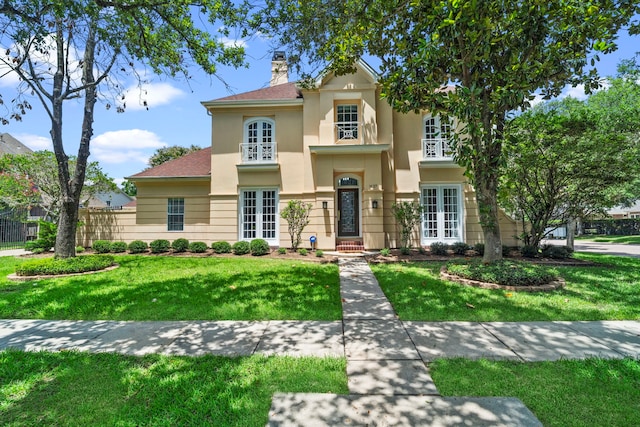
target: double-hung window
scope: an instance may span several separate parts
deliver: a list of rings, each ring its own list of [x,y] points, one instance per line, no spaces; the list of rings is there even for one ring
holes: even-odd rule
[[[278,244],[278,193],[277,189],[246,189],[241,191],[240,222],[240,240],[249,240],[260,238],[267,240],[271,244]]]
[[[168,231],[183,231],[184,227],[184,198],[169,198],[168,201],[167,213],[167,217]]]
[[[359,139],[359,123],[358,104],[338,104],[336,107],[336,136],[338,141],[350,141]]]
[[[426,244],[438,241],[443,242],[450,242],[463,241],[463,220],[462,187],[459,185],[430,185],[422,187],[423,222],[422,223],[422,243]]]
[[[242,163],[262,162],[276,162],[275,124],[273,120],[266,118],[257,118],[249,120],[245,124],[245,134],[244,141],[241,146]]]

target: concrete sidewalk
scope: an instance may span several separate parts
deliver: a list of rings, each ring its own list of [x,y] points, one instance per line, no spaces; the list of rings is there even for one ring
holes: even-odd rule
[[[256,354],[275,355],[346,357],[349,392],[346,396],[326,394],[275,394],[272,403],[269,426],[392,425],[477,425],[532,426],[541,424],[517,398],[441,398],[428,372],[428,362],[445,357],[484,358],[529,361],[555,360],[596,356],[608,358],[640,357],[640,321],[487,323],[467,322],[403,322],[399,320],[366,262],[360,258],[340,258],[341,295],[343,307],[343,321],[187,321],[153,322],[6,320],[0,320],[0,349],[15,348],[30,351],[54,351],[75,349],[92,352],[112,352],[133,355],[154,353],[197,356],[206,354],[240,356]]]

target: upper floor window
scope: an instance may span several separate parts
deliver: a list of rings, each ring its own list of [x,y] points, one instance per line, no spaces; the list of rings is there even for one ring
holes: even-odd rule
[[[168,198],[168,204],[167,215],[168,231],[183,231],[184,225],[184,198]]]
[[[338,104],[336,107],[336,139],[339,141],[351,141],[359,139],[359,119],[358,104]]]
[[[260,162],[276,162],[275,122],[267,118],[254,118],[245,122],[244,140],[241,144],[240,149],[243,163]]]
[[[423,148],[423,159],[448,159],[452,158],[452,153],[450,143],[451,133],[452,127],[450,119],[439,116],[424,116],[423,138],[422,142]]]

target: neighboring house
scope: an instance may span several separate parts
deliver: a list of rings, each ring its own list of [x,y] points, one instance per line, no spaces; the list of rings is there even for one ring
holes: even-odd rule
[[[29,154],[34,152],[11,135],[7,133],[0,133],[0,155],[9,154],[18,155],[25,154]]]
[[[89,208],[100,209],[120,209],[131,204],[136,199],[128,195],[119,189],[106,192],[100,192],[95,194],[88,200],[87,204]]]
[[[609,216],[615,219],[619,219],[630,218],[640,219],[640,201],[636,201],[636,203],[628,207],[620,206],[614,208],[609,210],[608,213]]]
[[[306,89],[287,81],[287,67],[282,54],[277,51],[272,64],[272,86],[202,103],[211,118],[212,146],[128,177],[138,188],[135,212],[114,216],[118,231],[110,237],[124,241],[185,238],[209,243],[222,240],[231,242],[263,238],[273,246],[287,247],[290,243],[287,224],[279,215],[290,199],[299,199],[312,205],[310,221],[303,235],[308,247],[309,237],[316,236],[319,249],[375,249],[398,246],[398,228],[391,211],[393,202],[420,200],[425,209],[419,232],[414,237],[414,245],[426,246],[436,241],[450,243],[462,241],[472,244],[483,240],[474,193],[463,174],[464,170],[454,162],[449,146],[449,137],[456,125],[430,113],[404,114],[396,112],[382,99],[375,72],[364,62],[357,62],[355,74],[340,76],[325,72],[315,83],[315,88]],[[504,244],[513,245],[518,232],[516,222],[501,214],[501,228]]]

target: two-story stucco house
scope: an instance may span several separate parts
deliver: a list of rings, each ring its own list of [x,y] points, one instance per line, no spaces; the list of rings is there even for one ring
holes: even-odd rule
[[[398,246],[398,227],[390,209],[393,202],[419,200],[424,207],[423,219],[413,244],[425,246],[437,241],[450,243],[462,241],[472,244],[482,240],[474,193],[463,174],[464,170],[453,161],[447,141],[454,125],[428,112],[404,114],[396,112],[381,98],[375,72],[364,62],[357,63],[355,74],[339,76],[325,72],[309,90],[287,80],[285,56],[277,51],[272,64],[272,78],[270,87],[204,102],[210,117],[212,133],[211,147],[131,176],[138,189],[137,209],[118,213],[123,217],[115,220],[119,234],[107,237],[125,240],[165,238],[171,240],[181,237],[209,242],[224,240],[231,242],[263,238],[273,246],[287,247],[290,241],[286,223],[279,214],[289,200],[298,199],[312,204],[311,220],[304,233],[308,247],[309,237],[316,236],[319,249],[375,249]],[[501,224],[504,244],[515,244],[516,224],[503,214]]]

